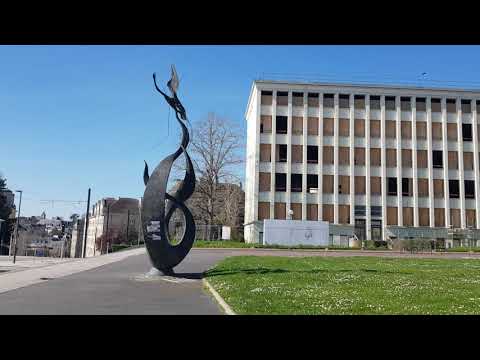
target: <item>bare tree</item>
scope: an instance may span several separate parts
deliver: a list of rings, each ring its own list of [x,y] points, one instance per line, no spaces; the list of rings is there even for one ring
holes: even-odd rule
[[[218,209],[223,206],[226,194],[221,184],[234,182],[239,183],[239,177],[237,173],[238,167],[243,161],[240,151],[243,146],[241,133],[236,123],[228,119],[220,117],[211,112],[207,118],[194,124],[192,134],[191,146],[189,152],[195,168],[197,180],[195,192],[196,196],[191,198],[192,211],[195,217],[200,218],[210,225],[214,224],[220,217],[224,217],[223,210]]]

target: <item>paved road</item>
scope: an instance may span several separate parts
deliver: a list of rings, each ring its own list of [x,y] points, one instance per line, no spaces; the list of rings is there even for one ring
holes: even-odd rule
[[[179,274],[189,278],[179,279],[177,283],[159,279],[153,280],[142,279],[141,275],[145,274],[151,269],[146,254],[129,257],[121,261],[71,275],[46,281],[0,294],[0,314],[107,314],[223,314],[211,296],[202,289],[201,273],[225,256],[221,254],[193,251],[176,270]]]
[[[202,289],[201,273],[225,257],[235,255],[290,256],[362,256],[466,258],[480,259],[478,254],[420,254],[416,255],[387,252],[335,251],[298,251],[255,249],[194,249],[176,270],[180,278],[166,278],[150,280],[143,276],[151,269],[145,253],[128,257],[116,262],[73,274],[48,280],[28,286],[0,293],[0,314],[223,314],[211,296]],[[0,275],[0,286],[4,275]],[[15,273],[21,275],[22,271]],[[56,267],[65,266],[61,264]]]

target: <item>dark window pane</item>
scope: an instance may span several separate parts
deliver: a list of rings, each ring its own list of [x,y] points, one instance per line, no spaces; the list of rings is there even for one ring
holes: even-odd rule
[[[308,145],[307,148],[307,162],[310,163],[318,163],[318,146]]]
[[[287,134],[287,121],[288,117],[286,116],[276,116],[276,130],[277,134]]]
[[[443,152],[441,151],[433,151],[433,167],[436,168],[443,168]]]
[[[459,198],[459,181],[457,180],[449,180],[449,194],[450,198]]]
[[[462,124],[462,129],[463,141],[472,141],[472,125],[470,124]]]
[[[310,193],[317,193],[318,191],[318,175],[307,174],[307,191]]]
[[[465,198],[475,198],[475,182],[472,180],[466,180],[464,181],[465,189]]]
[[[302,190],[302,174],[291,174],[291,191],[294,192],[301,192]]]
[[[285,192],[286,190],[286,174],[284,173],[276,173],[275,176],[275,190],[278,191]]]
[[[388,178],[387,186],[388,188],[388,195],[397,195],[397,178]]]

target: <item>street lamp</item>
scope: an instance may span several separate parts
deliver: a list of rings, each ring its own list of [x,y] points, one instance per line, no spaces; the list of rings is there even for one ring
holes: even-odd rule
[[[21,207],[22,197],[23,191],[21,190],[14,191],[20,193],[19,206],[17,219],[16,224],[15,234],[14,249],[14,255],[13,262],[15,265],[16,259],[17,246],[18,236],[18,230],[20,218],[21,211]]]

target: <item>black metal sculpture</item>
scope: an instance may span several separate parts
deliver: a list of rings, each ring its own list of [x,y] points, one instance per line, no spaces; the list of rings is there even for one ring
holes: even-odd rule
[[[189,143],[189,133],[185,123],[187,120],[186,111],[177,96],[177,91],[179,84],[178,76],[173,65],[170,79],[167,84],[172,96],[168,96],[157,86],[155,72],[153,76],[155,88],[165,99],[170,106],[174,109],[176,118],[182,129],[182,137],[180,146],[175,152],[163,159],[150,176],[147,163],[145,161],[144,182],[146,187],[142,201],[141,212],[143,236],[151,262],[156,269],[167,275],[173,274],[173,268],[185,258],[193,245],[195,238],[195,223],[191,213],[184,203],[193,193],[195,188],[195,174],[192,162],[186,150]],[[186,172],[184,178],[173,193],[167,193],[167,183],[173,163],[183,152],[186,162]],[[170,243],[169,225],[170,219],[177,208],[183,213],[185,223],[183,236],[178,244],[174,245]]]

